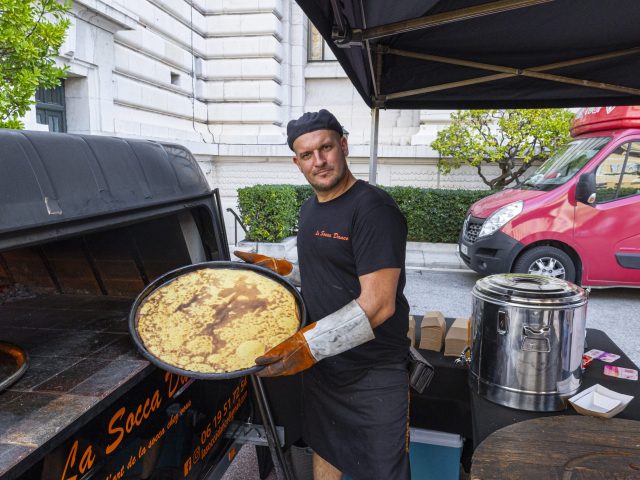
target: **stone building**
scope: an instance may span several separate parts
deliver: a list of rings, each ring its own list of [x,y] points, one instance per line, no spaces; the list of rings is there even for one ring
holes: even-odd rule
[[[333,111],[349,132],[351,168],[359,178],[368,178],[370,112],[321,38],[293,0],[74,0],[67,39],[60,51],[58,62],[69,66],[69,76],[59,90],[37,92],[38,104],[25,120],[27,128],[58,130],[78,133],[140,137],[183,144],[195,154],[212,186],[220,188],[224,207],[236,208],[236,188],[259,183],[304,183],[304,178],[292,164],[285,137],[287,120],[323,107]],[[462,169],[443,177],[437,171],[437,154],[429,145],[438,129],[448,122],[449,111],[389,110],[380,112],[378,184],[452,188],[484,188],[473,169]],[[230,232],[234,223],[229,215],[226,220]]]

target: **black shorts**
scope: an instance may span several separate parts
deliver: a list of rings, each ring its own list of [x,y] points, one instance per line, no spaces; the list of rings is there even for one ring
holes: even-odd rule
[[[390,365],[374,367],[356,381],[347,385],[335,384],[315,368],[305,371],[303,376],[304,408],[303,434],[306,443],[320,456],[353,480],[410,480],[410,472],[408,448],[409,410],[409,390],[407,364]]]

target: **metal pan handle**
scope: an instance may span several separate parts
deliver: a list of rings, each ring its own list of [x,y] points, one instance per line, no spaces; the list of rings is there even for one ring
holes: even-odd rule
[[[541,336],[544,337],[548,337],[550,330],[549,326],[545,326],[538,328],[540,329],[535,329],[527,325],[523,326],[523,335],[526,337],[537,337]]]
[[[497,317],[497,330],[498,334],[502,335],[506,335],[509,330],[509,319],[508,312],[499,309]]]

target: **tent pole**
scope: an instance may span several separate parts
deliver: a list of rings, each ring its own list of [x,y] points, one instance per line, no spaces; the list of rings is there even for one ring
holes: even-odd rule
[[[378,139],[379,119],[379,107],[375,107],[371,109],[371,127],[370,146],[369,169],[369,183],[372,185],[376,185],[377,166]]]

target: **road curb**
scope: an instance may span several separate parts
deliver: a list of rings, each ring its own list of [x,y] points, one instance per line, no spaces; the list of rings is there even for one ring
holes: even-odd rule
[[[457,252],[457,244],[419,242],[407,242],[405,265],[406,269],[417,270],[421,269],[432,270],[471,271],[461,259]],[[294,262],[297,260],[297,252],[295,252],[295,237],[291,237],[286,243],[276,244],[249,242],[239,242],[237,248],[241,250],[250,251],[255,251],[257,246],[258,252],[268,255],[282,258],[286,258]],[[230,247],[231,253],[236,248],[232,244]],[[237,260],[232,254],[231,259]]]

